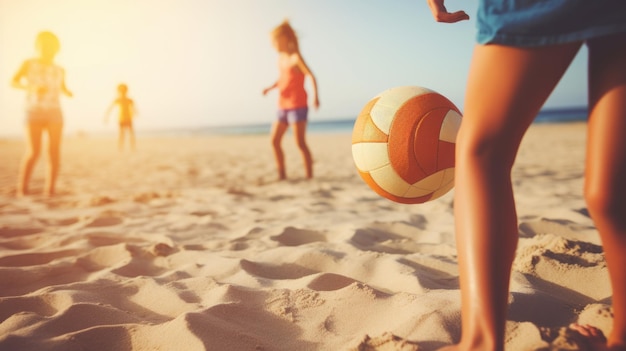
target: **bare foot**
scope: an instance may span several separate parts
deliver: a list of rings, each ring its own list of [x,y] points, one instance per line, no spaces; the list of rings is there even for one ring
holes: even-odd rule
[[[626,345],[618,346],[607,346],[607,339],[603,332],[599,329],[595,327],[588,325],[582,325],[575,323],[570,324],[569,328],[575,331],[583,337],[586,341],[589,347],[589,350],[598,351],[626,351]]]
[[[601,330],[595,327],[588,325],[583,325],[575,323],[569,325],[570,329],[575,331],[579,334],[584,337],[587,343],[591,350],[598,351],[609,350],[606,345],[607,340],[605,336]]]

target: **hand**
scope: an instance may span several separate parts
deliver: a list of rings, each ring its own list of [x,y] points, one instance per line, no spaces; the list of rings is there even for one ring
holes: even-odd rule
[[[314,103],[313,103],[315,110],[318,110],[320,105],[319,99],[317,97],[314,99]]]
[[[458,11],[450,13],[446,9],[444,4],[444,0],[427,0],[430,9],[434,17],[437,22],[450,23],[455,23],[460,21],[469,19],[469,15],[463,11]]]

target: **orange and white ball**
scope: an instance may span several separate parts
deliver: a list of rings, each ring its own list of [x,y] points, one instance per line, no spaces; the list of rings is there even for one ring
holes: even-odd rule
[[[422,87],[408,86],[392,88],[383,92],[368,102],[355,121],[352,137],[352,154],[356,167],[364,181],[379,195],[399,203],[412,204],[427,202],[445,194],[454,187],[455,142],[457,133],[461,123],[461,114],[457,107],[445,97],[434,91]]]

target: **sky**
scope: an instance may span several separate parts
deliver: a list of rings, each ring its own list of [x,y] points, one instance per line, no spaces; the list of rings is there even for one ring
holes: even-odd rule
[[[137,131],[267,123],[274,121],[277,104],[276,90],[263,97],[262,90],[276,81],[278,73],[276,52],[271,44],[269,32],[287,18],[298,34],[302,56],[317,78],[321,108],[310,111],[309,120],[324,120],[354,118],[368,100],[388,88],[405,85],[423,86],[443,94],[462,109],[467,72],[474,44],[476,3],[472,1],[448,0],[445,5],[451,10],[463,9],[470,14],[471,20],[453,24],[437,23],[433,20],[425,0],[51,0],[0,0],[0,135],[22,134],[25,93],[10,86],[11,79],[23,61],[35,55],[35,36],[42,30],[52,31],[59,37],[62,47],[55,61],[66,69],[66,84],[75,97],[62,99],[66,132],[112,131],[116,129],[114,115],[104,124],[105,112],[115,96],[118,83],[126,83],[139,111],[135,124]],[[586,52],[583,48],[545,106],[550,107],[582,106],[586,104]]]

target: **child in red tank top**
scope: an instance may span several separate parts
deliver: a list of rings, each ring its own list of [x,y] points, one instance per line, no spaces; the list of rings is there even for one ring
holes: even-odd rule
[[[293,126],[297,144],[303,157],[306,177],[310,179],[313,175],[311,154],[305,140],[305,134],[308,116],[308,97],[305,88],[305,78],[310,77],[313,90],[313,105],[316,109],[320,106],[317,91],[317,83],[314,75],[304,61],[299,50],[297,37],[289,23],[285,21],[273,30],[272,35],[273,44],[279,54],[278,64],[279,68],[279,78],[274,84],[263,90],[264,95],[277,87],[279,91],[278,108],[278,117],[272,128],[272,142],[280,180],[286,179],[284,156],[281,146],[282,138],[290,124]]]

